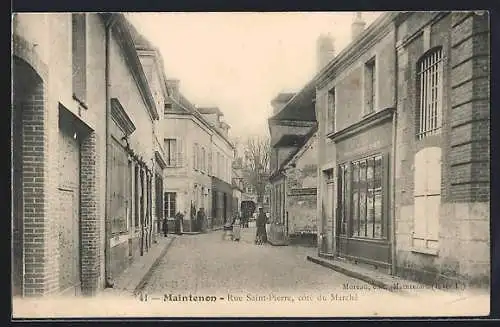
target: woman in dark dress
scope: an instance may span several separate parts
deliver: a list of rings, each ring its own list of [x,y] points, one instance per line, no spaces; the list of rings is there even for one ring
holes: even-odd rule
[[[256,223],[257,227],[256,238],[255,244],[262,244],[266,242],[267,242],[267,238],[266,227],[267,218],[264,212],[263,213],[263,208],[259,208],[259,212]]]

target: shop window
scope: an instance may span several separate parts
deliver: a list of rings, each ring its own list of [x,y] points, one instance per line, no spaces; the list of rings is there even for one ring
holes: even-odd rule
[[[441,200],[441,147],[428,147],[419,151],[415,156],[414,185],[414,222],[413,245],[415,249],[436,249],[438,244],[440,208]]]
[[[417,62],[417,99],[416,122],[416,131],[418,139],[422,139],[428,136],[440,133],[442,123],[443,97],[443,61],[442,48],[438,47],[430,50]]]
[[[385,233],[383,219],[383,206],[382,181],[383,177],[382,168],[382,155],[375,156],[356,161],[352,163],[351,202],[352,213],[351,230],[351,236],[358,237],[378,239],[385,237]],[[343,194],[348,193],[346,180],[347,166],[341,166],[341,184]],[[347,203],[346,197],[341,197],[342,203]],[[344,226],[340,229],[345,230]],[[346,216],[344,211],[343,217]],[[346,225],[343,221],[342,225]]]

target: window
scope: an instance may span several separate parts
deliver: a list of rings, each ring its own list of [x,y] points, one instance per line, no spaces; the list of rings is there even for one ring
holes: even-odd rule
[[[335,88],[332,88],[328,93],[327,97],[328,97],[327,109],[326,126],[326,131],[327,133],[334,132],[335,130],[335,122],[336,106],[335,108],[336,101],[336,97]]]
[[[171,218],[175,217],[176,211],[177,213],[176,206],[176,193],[174,192],[165,192],[164,197],[164,209],[165,217]]]
[[[206,172],[206,151],[204,147],[202,149],[202,168],[201,166],[202,171]]]
[[[128,228],[128,218],[131,209],[130,186],[130,173],[127,154],[119,142],[114,139],[113,138],[111,148],[111,162],[112,160],[111,179],[110,207],[111,215],[111,230],[112,234],[118,234],[127,232]]]
[[[221,176],[221,170],[222,164],[221,155],[218,151],[217,156],[217,177],[220,178]]]
[[[441,147],[429,147],[421,150],[415,155],[414,192],[414,227],[413,244],[416,249],[436,249],[438,242],[439,223],[441,194]]]
[[[73,96],[81,103],[85,103],[86,99],[86,46],[86,13],[74,13],[72,16],[72,80]]]
[[[364,92],[365,96],[365,102],[364,113],[369,114],[375,110],[376,100],[376,64],[375,57],[365,64],[365,71],[364,80],[365,88]]]
[[[197,169],[198,167],[198,152],[197,154],[198,148],[198,144],[196,143],[194,143],[193,148],[193,169]]]
[[[430,135],[434,135],[440,132],[442,121],[442,108],[443,86],[443,67],[442,48],[438,48],[432,49],[417,62],[417,99],[416,122],[417,139],[422,139]]]
[[[213,161],[212,155],[212,151],[210,150],[208,150],[208,174],[212,175],[213,174],[212,169],[212,159]]]
[[[139,181],[140,175],[140,169],[138,165],[135,165],[134,186],[135,184],[134,193],[135,213],[134,226],[137,227],[140,225],[140,205],[139,207],[140,199],[140,185]]]
[[[367,158],[353,162],[352,167],[351,200],[352,215],[351,230],[351,236],[378,239],[383,238],[386,233],[382,218],[382,180],[383,176],[382,171],[382,155]],[[347,168],[345,165],[340,167],[340,178],[339,183],[340,191],[344,194],[349,191],[346,188],[346,179]],[[341,232],[345,233],[345,210],[341,215],[344,219],[341,219]],[[344,195],[339,200],[344,204],[348,203]],[[344,210],[346,206],[342,206]]]
[[[176,159],[178,150],[177,145],[177,140],[175,139],[166,139],[165,142],[166,160],[167,166],[171,167],[175,167],[176,165]]]

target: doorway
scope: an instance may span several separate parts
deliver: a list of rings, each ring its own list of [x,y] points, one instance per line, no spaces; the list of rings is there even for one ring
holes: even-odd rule
[[[59,210],[58,220],[56,225],[58,229],[59,259],[59,284],[61,293],[67,295],[79,295],[81,287],[80,239],[80,141],[81,136],[76,130],[70,120],[64,119],[64,115],[60,115],[58,142],[59,164],[58,168],[59,176],[58,192]]]

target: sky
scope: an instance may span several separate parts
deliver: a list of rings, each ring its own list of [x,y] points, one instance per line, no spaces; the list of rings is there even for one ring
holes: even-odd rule
[[[167,78],[180,80],[180,91],[194,104],[200,106],[218,106],[224,114],[224,120],[231,126],[230,137],[242,139],[254,136],[264,136],[268,134],[267,120],[272,114],[271,100],[280,92],[297,92],[316,74],[316,41],[319,35],[328,33],[334,38],[335,50],[337,54],[351,42],[351,24],[354,17],[354,12],[228,13],[223,13],[130,13],[126,16],[133,23],[137,30],[157,46],[162,54]],[[368,26],[382,13],[378,12],[363,12],[362,16]]]

